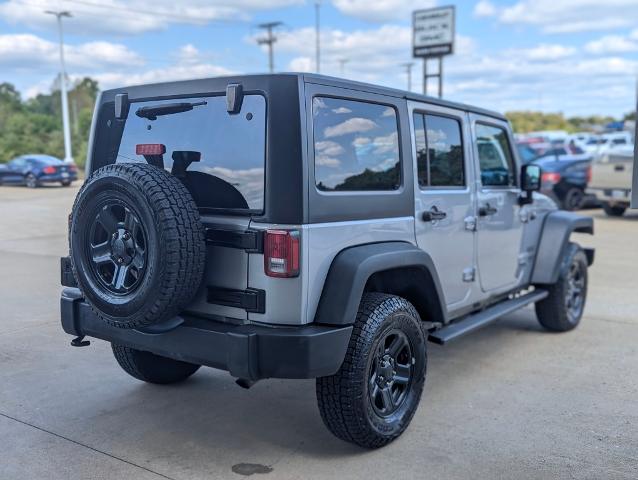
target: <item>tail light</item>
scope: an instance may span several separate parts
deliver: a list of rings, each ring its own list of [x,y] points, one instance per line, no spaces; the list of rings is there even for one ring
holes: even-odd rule
[[[69,165],[68,169],[73,172],[76,172],[77,170],[77,166],[74,164],[70,164],[72,165]]]
[[[296,277],[299,273],[299,262],[300,252],[299,231],[295,230],[268,230],[265,235],[264,244],[264,267],[266,275],[273,277]]]
[[[586,173],[586,178],[587,184],[591,183],[592,177],[592,165],[588,166]]]
[[[43,169],[43,173],[48,174],[53,174],[56,172],[56,168],[52,166],[48,166]]]
[[[561,180],[561,176],[560,173],[554,172],[543,172],[542,175],[541,180],[542,178],[542,183],[556,184],[557,183]]]

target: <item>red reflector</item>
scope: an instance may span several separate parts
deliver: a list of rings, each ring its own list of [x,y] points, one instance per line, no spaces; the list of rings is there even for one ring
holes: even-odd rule
[[[166,153],[166,149],[165,145],[161,144],[136,144],[136,155],[162,155]]]
[[[296,277],[299,273],[299,260],[300,254],[299,231],[293,230],[289,231],[285,230],[267,230],[264,242],[264,266],[266,275],[273,277]]]
[[[43,173],[48,174],[53,174],[56,172],[56,168],[52,166],[48,166],[43,169]]]
[[[554,172],[544,172],[546,173],[542,173],[542,182],[545,183],[557,183],[561,180],[561,176],[560,173]]]
[[[586,173],[586,180],[588,184],[591,183],[592,177],[592,165],[588,166]]]

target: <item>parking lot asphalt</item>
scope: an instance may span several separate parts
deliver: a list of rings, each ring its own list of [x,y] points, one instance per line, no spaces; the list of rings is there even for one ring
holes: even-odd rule
[[[72,348],[59,325],[59,257],[66,253],[66,220],[77,189],[56,187],[34,189],[0,186],[0,479],[236,479],[253,472],[252,479],[396,478],[469,479],[523,478],[638,479],[638,211],[621,218],[606,218],[600,210],[585,211],[596,218],[596,236],[582,238],[582,243],[596,247],[596,261],[590,272],[590,290],[585,316],[578,330],[556,335],[541,330],[531,308],[512,314],[493,325],[443,348],[430,344],[426,391],[410,428],[399,440],[378,451],[365,451],[335,439],[323,426],[315,402],[314,381],[267,380],[243,391],[227,373],[204,368],[182,385],[160,387],[139,382],[120,371],[106,342],[93,341],[90,348]]]

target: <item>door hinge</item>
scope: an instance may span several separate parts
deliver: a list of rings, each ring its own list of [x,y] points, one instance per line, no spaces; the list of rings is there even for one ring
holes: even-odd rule
[[[263,253],[263,244],[264,232],[260,230],[253,230],[240,231],[206,227],[205,232],[206,244],[244,250],[248,253]]]
[[[468,216],[464,218],[465,228],[467,231],[471,231],[473,232],[477,230],[477,217],[475,216]]]
[[[463,274],[462,276],[463,282],[474,282],[475,280],[476,269],[474,267],[470,267],[463,270]]]

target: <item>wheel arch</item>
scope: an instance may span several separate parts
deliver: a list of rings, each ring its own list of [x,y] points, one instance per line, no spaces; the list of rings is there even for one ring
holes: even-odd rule
[[[593,218],[566,211],[554,211],[546,215],[544,220],[539,243],[535,258],[531,279],[531,284],[544,285],[556,283],[560,272],[561,263],[573,232],[594,235],[594,223]],[[594,249],[584,249],[588,260],[588,266],[594,262]]]
[[[407,242],[383,242],[352,247],[343,250],[334,258],[326,278],[315,317],[315,323],[331,325],[346,325],[354,323],[361,299],[365,292],[379,292],[401,296],[413,304],[422,318],[434,322],[446,323],[446,313],[444,296],[436,269],[430,256],[424,251]]]

